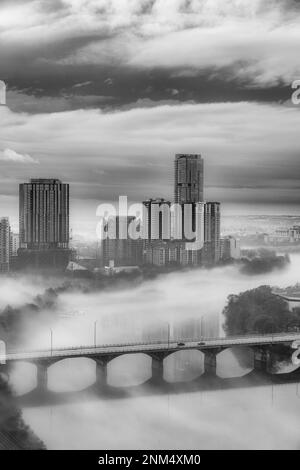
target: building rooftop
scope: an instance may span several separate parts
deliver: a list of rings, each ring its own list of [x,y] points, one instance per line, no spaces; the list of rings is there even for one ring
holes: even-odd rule
[[[30,183],[39,184],[50,184],[61,183],[61,181],[59,179],[55,178],[31,178],[30,181]]]

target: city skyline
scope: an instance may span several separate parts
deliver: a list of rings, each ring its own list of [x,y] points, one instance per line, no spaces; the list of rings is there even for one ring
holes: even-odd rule
[[[159,198],[144,200],[132,207],[127,204],[127,198],[121,197],[116,205],[100,204],[97,209],[98,222],[96,231],[100,248],[97,252],[94,261],[100,260],[100,265],[107,269],[125,266],[167,266],[174,269],[175,266],[214,266],[220,261],[221,253],[221,219],[220,202],[204,202],[204,160],[200,154],[176,154],[174,162],[174,202]],[[73,261],[79,257],[69,244],[70,240],[70,185],[53,178],[33,178],[19,185],[19,234],[14,233],[7,218],[2,220],[6,227],[1,233],[0,254],[0,269],[8,272],[11,270],[74,269]],[[231,247],[228,252],[230,257]]]
[[[114,205],[118,204],[118,198],[121,194],[114,193],[110,201],[92,201],[92,204],[87,211],[89,218],[87,219],[82,207],[76,215],[76,203],[78,202],[77,198],[72,196],[72,203],[70,206],[70,229],[79,235],[93,239],[97,238],[96,231],[97,220],[96,213],[97,205],[102,203],[108,202]],[[13,231],[18,233],[19,229],[19,214],[18,210],[19,204],[17,195],[14,205],[14,199],[12,200],[12,204],[8,206],[8,210],[2,209],[1,217],[8,217]],[[295,206],[291,211],[289,206],[280,205],[278,211],[268,213],[263,208],[262,212],[250,206],[249,215],[294,215],[298,214],[298,206]],[[248,215],[241,209],[236,210],[236,206],[231,210],[228,211],[229,204],[222,203],[222,216],[229,216]],[[169,201],[176,200],[176,196],[174,192],[174,184],[169,182],[168,187]],[[207,190],[203,177],[203,162],[204,160],[201,155],[202,169],[202,185],[201,192],[206,194],[211,192]],[[153,200],[158,199],[164,194],[166,188],[161,187],[157,194],[152,194]],[[28,180],[49,179],[47,175],[41,178],[37,173],[34,177],[29,177]],[[172,174],[171,165],[172,161],[170,157],[169,166],[169,173]],[[88,230],[81,230],[87,221],[88,226]],[[199,154],[180,154],[182,156],[186,156],[191,155],[196,157]],[[135,203],[141,203],[143,199],[143,195],[140,201],[128,201]],[[60,179],[51,175],[50,179],[58,180]],[[209,198],[203,197],[204,201],[209,201]],[[217,197],[212,197],[211,200],[217,200]],[[19,183],[16,187],[18,192],[18,186],[23,183]],[[177,154],[175,154],[175,161],[176,161]],[[161,199],[166,201],[168,200],[163,198]],[[88,209],[86,205],[84,209]],[[286,209],[287,213],[283,213]],[[71,183],[72,188],[73,190],[73,184]]]
[[[53,164],[43,165],[37,156],[19,152],[12,149],[6,149],[0,153],[0,164],[7,176],[3,181],[0,201],[3,213],[9,213],[12,220],[13,225],[17,225],[17,214],[14,208],[17,198],[17,191],[15,181],[20,184],[23,179],[35,176],[46,177],[50,174],[67,182],[72,183],[74,204],[71,216],[73,228],[80,232],[84,232],[80,219],[79,214],[86,213],[86,223],[92,227],[97,204],[102,201],[113,202],[119,189],[119,194],[127,194],[131,201],[136,202],[146,197],[154,197],[158,194],[168,200],[172,194],[172,186],[169,182],[170,178],[169,160],[172,154],[168,154],[163,162],[154,157],[152,162],[149,156],[147,165],[142,168],[132,166],[132,157],[119,159],[113,163],[113,169],[108,171],[117,180],[113,185],[106,184],[107,172],[97,167],[93,172],[92,167],[85,166],[81,173],[88,173],[93,181],[79,182],[77,177],[71,176],[78,163],[78,159],[69,167],[68,159],[63,159],[65,170],[60,170],[55,160]],[[211,166],[211,156],[202,151],[206,161],[206,191],[207,199],[217,199],[223,203],[224,213],[237,214],[253,213],[262,214],[296,214],[298,206],[295,199],[291,201],[291,195],[296,192],[295,181],[292,187],[284,176],[285,172],[295,168],[294,164],[290,166],[277,163],[281,170],[281,177],[285,179],[285,186],[271,187],[256,183],[257,187],[251,188],[244,183],[250,168],[246,168],[238,176],[236,167],[232,168],[228,165]],[[264,163],[262,173],[266,175],[271,172],[274,162]],[[235,182],[233,187],[223,187],[226,175]],[[209,184],[213,174],[220,182],[220,186]],[[101,167],[101,160],[105,169],[109,165],[108,159],[98,159]],[[261,191],[265,193],[266,202],[259,201],[259,195]],[[253,201],[246,199],[249,191],[253,194]],[[40,155],[43,154],[44,143],[40,143]],[[6,109],[4,113],[8,119],[11,112]],[[57,153],[64,152],[63,147],[55,149]],[[297,169],[292,173],[295,180]],[[179,149],[174,148],[173,156]],[[295,126],[291,125],[290,133]],[[261,177],[256,174],[256,180]],[[0,111],[3,115],[3,106]],[[124,184],[125,174],[127,180]],[[113,147],[116,143],[110,143]],[[95,147],[93,152],[97,152]]]

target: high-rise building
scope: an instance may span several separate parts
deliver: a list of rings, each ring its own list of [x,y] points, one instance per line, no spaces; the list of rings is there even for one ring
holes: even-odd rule
[[[10,257],[16,257],[18,253],[19,245],[19,234],[18,234],[11,232],[10,235]]]
[[[109,217],[105,228],[106,236],[102,241],[102,265],[107,266],[111,265],[118,266],[134,266],[142,264],[142,252],[143,248],[141,238],[136,239],[130,238],[130,224],[136,224],[138,220],[133,216],[119,216],[115,217]],[[136,231],[138,232],[138,226]]]
[[[171,203],[163,198],[158,198],[154,199],[149,199],[143,202],[142,232],[143,242],[144,263],[159,266],[164,266],[168,263],[167,248],[167,244],[163,241],[170,241],[171,237],[171,213],[170,209]]]
[[[16,270],[18,267],[18,260],[19,240],[19,234],[13,233],[11,230],[10,235],[10,248],[9,259],[10,257],[9,263],[10,267],[9,265],[10,270]]]
[[[168,263],[168,243],[166,242],[158,242],[150,244],[146,247],[145,256],[145,261],[147,264],[151,264],[155,266],[160,266],[158,267],[166,266]]]
[[[29,183],[20,184],[19,188],[20,220],[20,248],[35,248],[39,249],[52,248],[68,248],[69,242],[69,185],[63,183],[57,179],[31,179]]]
[[[203,214],[200,214],[203,210],[204,191],[203,187],[204,181],[204,161],[200,154],[176,154],[174,165],[174,202],[180,206],[180,217],[174,218],[175,230],[182,234],[180,238],[187,242],[199,241],[199,251],[203,244]],[[191,265],[197,264],[197,258],[199,258],[199,253],[188,253],[195,250],[195,246],[191,251],[191,245],[187,244],[186,248],[182,248],[181,261],[182,264]]]
[[[143,238],[146,240],[169,240],[171,237],[171,218],[170,209],[171,203],[163,198],[157,198],[155,199],[149,199],[143,202]]]
[[[204,212],[204,246],[202,252],[202,263],[206,265],[213,265],[220,260],[220,218],[221,220],[220,203],[218,202],[206,202]]]
[[[172,225],[171,229],[172,239],[184,241],[189,242],[193,242],[197,241],[203,244],[204,238],[204,209],[205,203],[200,202],[196,203],[175,204],[172,208],[172,215],[171,219]]]
[[[9,271],[10,259],[10,230],[9,219],[6,217],[0,219],[0,272],[7,272]]]
[[[201,249],[188,249],[188,244],[184,243],[180,248],[179,257],[179,264],[182,266],[192,266],[197,267],[200,263],[201,258],[200,257],[201,253]]]
[[[19,255],[22,259],[21,264],[23,268],[33,264],[36,268],[45,267],[63,267],[68,263],[70,255],[69,244],[69,185],[64,183],[57,179],[31,179],[29,183],[20,184],[19,189],[19,230],[20,244]]]
[[[176,154],[174,165],[175,174],[174,183],[174,197],[175,203],[180,203],[178,204],[203,202],[204,198],[204,191],[203,187],[204,177],[204,161],[200,154]]]
[[[227,260],[234,259],[240,259],[241,256],[240,241],[232,236],[226,236],[228,237],[221,238],[220,245],[220,258],[225,261]]]

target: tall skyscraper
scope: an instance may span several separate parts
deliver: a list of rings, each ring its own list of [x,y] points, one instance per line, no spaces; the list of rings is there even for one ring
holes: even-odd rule
[[[182,240],[188,242],[198,240],[199,249],[195,250],[195,244],[192,250],[192,245],[188,243],[181,250],[181,264],[193,265],[197,264],[200,257],[200,251],[203,245],[204,218],[203,213],[204,189],[204,161],[200,154],[176,154],[174,165],[174,197],[175,203],[180,205],[181,209],[181,217],[175,217],[175,224],[176,230],[182,233]],[[191,239],[192,232],[195,236]]]
[[[176,154],[174,165],[175,175],[174,184],[175,182],[174,191],[174,197],[175,203],[180,203],[178,204],[203,202],[204,198],[204,191],[203,187],[204,177],[204,161],[200,154]]]
[[[31,179],[29,183],[20,184],[19,189],[19,226],[20,248],[19,253],[23,260],[22,265],[32,265],[32,263],[37,267],[63,267],[68,261],[69,253],[69,185],[63,183],[57,179]]]
[[[8,217],[4,217],[0,219],[0,272],[4,273],[9,271],[9,264],[10,258],[9,254],[10,250],[10,227]]]
[[[143,202],[143,225],[144,239],[151,240],[169,240],[171,236],[171,218],[170,209],[171,203],[163,198],[158,198],[154,199],[149,199]]]
[[[220,223],[221,217],[220,206],[221,206],[219,202],[206,202],[204,208],[204,241],[203,256],[202,260],[204,264],[209,265],[213,265],[219,261],[220,257]]]
[[[5,217],[0,219],[0,272],[8,272],[9,270],[10,258],[10,230],[9,219]]]
[[[59,179],[31,179],[29,183],[21,184],[19,188],[20,218],[20,248],[35,248],[39,249],[54,248],[68,248],[69,240],[69,184],[63,184]]]

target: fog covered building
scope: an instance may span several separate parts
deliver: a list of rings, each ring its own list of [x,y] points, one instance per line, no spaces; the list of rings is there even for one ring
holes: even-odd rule
[[[221,238],[220,245],[220,256],[222,260],[236,259],[240,259],[241,255],[240,242],[239,240],[232,236],[228,236],[228,237]]]

